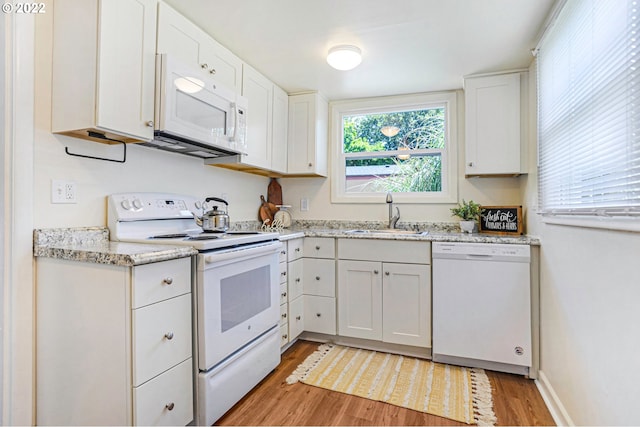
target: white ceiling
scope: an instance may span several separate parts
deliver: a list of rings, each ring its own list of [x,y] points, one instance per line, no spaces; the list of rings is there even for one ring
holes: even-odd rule
[[[290,93],[317,90],[331,100],[435,91],[461,88],[464,75],[492,72],[527,67],[532,59],[530,52],[554,0],[211,0],[165,0],[238,56]],[[362,49],[363,63],[352,71],[338,71],[329,67],[325,59],[328,49],[336,44],[354,44]]]

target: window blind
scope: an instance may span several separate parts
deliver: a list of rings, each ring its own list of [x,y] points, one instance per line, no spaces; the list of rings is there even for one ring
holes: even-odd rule
[[[639,38],[640,24],[638,17],[639,0],[568,0],[558,15],[555,23],[543,37],[537,52],[539,165],[539,202],[541,214],[560,215],[640,216],[640,72]]]

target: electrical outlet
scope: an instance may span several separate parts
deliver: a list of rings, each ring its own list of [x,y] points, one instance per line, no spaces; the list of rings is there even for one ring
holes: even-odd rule
[[[309,202],[308,198],[305,197],[300,199],[300,210],[301,212],[310,210],[309,209]]]
[[[51,202],[55,204],[76,204],[76,183],[71,181],[56,180],[52,180],[51,193]]]

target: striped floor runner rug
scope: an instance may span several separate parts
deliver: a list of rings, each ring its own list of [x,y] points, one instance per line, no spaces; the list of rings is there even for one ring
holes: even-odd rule
[[[296,369],[286,380],[290,384],[297,382],[384,402],[470,424],[487,425],[494,425],[496,421],[493,408],[490,382],[482,369],[472,369],[436,363],[427,360],[329,344],[323,344],[301,364]]]

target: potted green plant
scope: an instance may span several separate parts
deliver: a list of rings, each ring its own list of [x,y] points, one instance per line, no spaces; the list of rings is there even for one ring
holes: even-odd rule
[[[467,203],[463,198],[462,203],[459,203],[457,207],[451,209],[451,214],[458,217],[461,219],[460,224],[462,232],[473,233],[477,228],[477,221],[479,217],[481,208],[480,205],[470,200]]]

